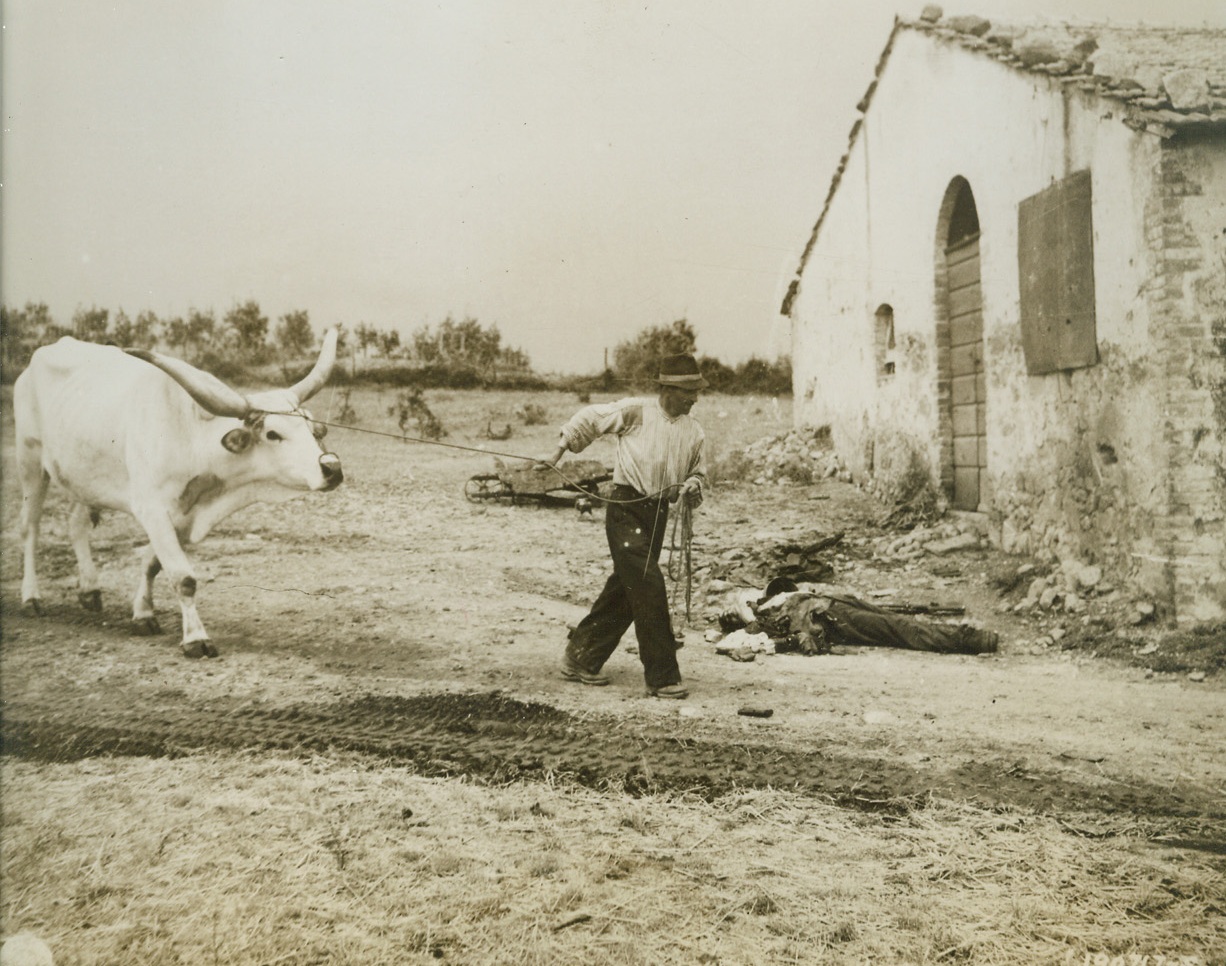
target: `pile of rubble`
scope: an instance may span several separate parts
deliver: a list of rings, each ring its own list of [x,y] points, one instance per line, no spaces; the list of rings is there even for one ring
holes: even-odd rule
[[[1041,633],[1031,641],[1015,640],[1023,653],[1044,654],[1053,646],[1065,650],[1086,646],[1087,640],[1110,640],[1115,643],[1130,642],[1136,655],[1151,654],[1159,648],[1159,641],[1152,635],[1160,630],[1156,604],[1110,583],[1099,566],[1068,559],[1050,569],[1030,563],[1020,565],[1014,576],[1026,590],[1021,600],[1012,592],[998,605],[1000,613],[1011,613],[1023,618]],[[1147,641],[1145,649],[1136,650]]]
[[[873,546],[874,554],[881,560],[903,563],[914,561],[928,555],[940,556],[963,550],[977,549],[985,545],[983,538],[971,523],[957,521],[947,521],[928,527],[918,527],[903,535],[882,537]]]
[[[833,450],[828,427],[804,427],[781,435],[761,438],[744,449],[744,456],[758,472],[753,482],[758,485],[773,483],[810,483],[823,479],[834,478],[844,482],[852,482],[851,474]]]
[[[1097,596],[1109,596],[1115,592],[1113,586],[1103,583],[1103,574],[1100,567],[1069,560],[1059,565],[1050,573],[1044,576],[1038,575],[1031,564],[1019,568],[1019,575],[1025,577],[1033,573],[1025,598],[1014,605],[1012,609],[1018,613],[1059,610],[1072,614],[1085,612],[1087,598]]]
[[[1025,597],[1009,607],[1014,613],[1035,615],[1060,613],[1069,614],[1084,614],[1090,604],[1100,605],[1098,609],[1119,611],[1119,622],[1135,626],[1149,623],[1155,619],[1156,609],[1152,602],[1124,594],[1112,584],[1106,581],[1101,567],[1081,563],[1070,559],[1058,564],[1048,573],[1041,575],[1031,563],[1019,567],[1018,576],[1030,579]]]

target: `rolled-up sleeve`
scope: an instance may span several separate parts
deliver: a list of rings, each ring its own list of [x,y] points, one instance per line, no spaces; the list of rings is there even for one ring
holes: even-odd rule
[[[587,448],[595,439],[608,434],[618,434],[624,430],[626,425],[624,413],[627,400],[621,400],[616,402],[596,404],[585,407],[573,415],[561,428],[561,435],[571,452],[578,453]]]

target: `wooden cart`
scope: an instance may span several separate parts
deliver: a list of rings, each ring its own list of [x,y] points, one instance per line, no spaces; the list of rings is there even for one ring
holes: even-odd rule
[[[569,506],[584,510],[592,507],[592,495],[600,493],[600,485],[612,480],[612,471],[597,460],[572,460],[559,463],[556,470],[526,461],[520,464],[510,464],[495,458],[495,473],[474,475],[464,485],[465,496],[471,503],[492,500],[513,504],[530,503],[553,506]]]

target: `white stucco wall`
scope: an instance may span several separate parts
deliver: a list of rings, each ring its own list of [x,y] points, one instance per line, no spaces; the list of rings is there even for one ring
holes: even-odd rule
[[[1131,130],[1115,114],[1119,107],[1047,76],[1030,75],[924,33],[900,30],[804,270],[792,308],[794,383],[798,423],[831,426],[835,444],[856,474],[870,473],[870,460],[902,438],[926,454],[935,484],[940,470],[936,272],[939,210],[952,180],[959,175],[969,183],[978,209],[987,390],[988,500],[995,538],[1012,551],[1094,560],[1137,576],[1137,546],[1148,546],[1160,559],[1158,521],[1168,511],[1169,398],[1164,362],[1153,353],[1153,307],[1161,286],[1162,211],[1159,138]],[[1038,377],[1026,374],[1019,321],[1018,203],[1068,175],[1091,169],[1097,340],[1102,361],[1096,366]],[[880,381],[874,361],[874,311],[885,302],[894,308],[896,374]]]

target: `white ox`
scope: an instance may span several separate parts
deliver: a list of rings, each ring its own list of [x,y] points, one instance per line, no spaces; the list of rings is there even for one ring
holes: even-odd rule
[[[131,513],[151,541],[141,554],[142,573],[133,602],[133,623],[138,633],[159,633],[152,600],[153,578],[164,568],[176,591],[182,614],[182,650],[188,657],[217,656],[195,607],[196,574],[184,550],[234,512],[255,502],[284,500],[309,491],[334,489],[344,479],[340,459],[319,445],[326,429],[300,406],[324,385],[335,363],[337,332],[330,330],[312,372],[293,387],[244,395],[188,363],[156,353],[87,343],[69,337],[37,350],[14,386],[14,408],[18,471],[22,488],[23,606],[42,614],[36,566],[39,526],[44,499],[51,479],[66,489],[73,501],[67,528],[78,561],[80,602],[87,610],[101,610],[101,594],[89,544],[91,520],[101,508]]]

